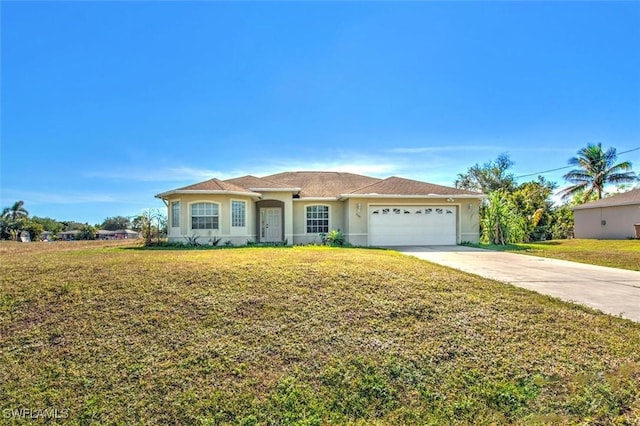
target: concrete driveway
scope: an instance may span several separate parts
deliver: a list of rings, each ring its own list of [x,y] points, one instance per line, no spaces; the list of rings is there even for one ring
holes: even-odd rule
[[[560,260],[459,246],[425,246],[421,247],[393,247],[393,249],[408,255],[484,277],[508,283],[567,301],[582,304],[610,314],[640,322],[640,272],[584,264]]]

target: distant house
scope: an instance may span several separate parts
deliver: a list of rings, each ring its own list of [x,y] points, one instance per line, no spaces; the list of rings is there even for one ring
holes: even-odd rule
[[[80,231],[78,230],[73,230],[71,231],[66,231],[58,233],[58,239],[69,241],[71,240],[75,240]]]
[[[139,233],[131,230],[118,230],[114,231],[104,230],[98,230],[95,237],[97,239],[103,240],[124,239],[132,239],[139,238]],[[66,231],[58,233],[58,239],[69,241],[75,240],[80,231],[78,230],[74,230],[70,231]]]
[[[477,242],[479,238],[479,206],[484,194],[397,177],[382,179],[349,173],[333,172],[286,172],[264,177],[246,176],[225,180],[213,179],[155,195],[164,201],[168,209],[168,241],[184,242],[187,237],[199,236],[202,243],[221,239],[236,244],[244,244],[248,241],[272,243],[304,244],[321,242],[322,235],[332,230],[341,230],[349,244],[366,246],[431,245],[454,245],[464,241]]]
[[[96,238],[102,240],[115,239],[114,232],[115,231],[105,230],[99,230],[98,229]]]
[[[574,214],[574,238],[613,239],[624,239],[636,236],[634,224],[640,224],[640,188],[595,201],[572,207]]]
[[[102,240],[119,239],[135,239],[139,238],[139,233],[132,230],[118,230],[114,231],[106,230],[98,230],[97,234],[97,238]]]
[[[135,239],[139,238],[139,233],[135,231],[127,229],[125,230],[119,230],[113,231],[116,239]]]

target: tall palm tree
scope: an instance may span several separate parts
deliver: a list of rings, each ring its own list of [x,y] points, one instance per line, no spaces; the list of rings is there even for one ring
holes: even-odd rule
[[[5,219],[13,220],[14,221],[19,219],[28,217],[28,211],[24,207],[24,201],[16,201],[11,207],[7,207],[3,209],[1,217]]]
[[[563,199],[567,198],[577,193],[582,192],[582,202],[586,202],[595,191],[597,198],[601,200],[603,189],[605,184],[611,184],[630,183],[636,181],[637,177],[633,171],[631,171],[632,164],[627,161],[616,164],[617,155],[615,148],[610,148],[604,152],[601,143],[596,144],[588,144],[586,147],[579,150],[576,157],[571,157],[568,164],[580,167],[570,171],[562,177],[566,180],[573,184],[559,192]]]

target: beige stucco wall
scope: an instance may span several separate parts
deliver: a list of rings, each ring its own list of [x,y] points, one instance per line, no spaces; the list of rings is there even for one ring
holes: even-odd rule
[[[256,217],[259,213],[256,208],[255,200],[248,196],[213,194],[177,194],[167,198],[168,208],[167,207],[169,221],[168,226],[168,241],[173,242],[186,242],[185,236],[199,236],[198,243],[206,244],[213,238],[221,238],[220,245],[230,240],[233,245],[245,245],[248,240],[257,241],[255,225]],[[220,225],[218,230],[191,230],[190,215],[190,205],[199,202],[211,202],[220,204]],[[284,203],[283,211],[284,221],[284,237],[288,244],[293,244],[293,206],[291,192],[264,192],[262,200],[278,200]],[[232,200],[246,201],[246,227],[231,227],[231,204]],[[171,221],[171,205],[172,201],[180,201],[180,227],[173,227]]]
[[[580,238],[607,239],[624,239],[635,236],[633,224],[640,223],[640,204],[633,205],[597,208],[574,210],[574,238]]]
[[[171,242],[187,242],[186,236],[199,236],[198,243],[203,244],[209,243],[212,238],[220,238],[221,240],[219,244],[223,244],[227,241],[231,241],[235,245],[245,245],[248,239],[255,240],[255,203],[250,197],[233,195],[177,194],[167,199],[168,207],[168,240]],[[220,204],[219,211],[219,229],[215,230],[191,230],[190,205],[199,202],[211,202]],[[241,228],[239,227],[231,227],[231,200],[246,201],[246,226]],[[174,227],[171,218],[171,203],[175,201],[180,201],[180,227]]]
[[[449,205],[457,207],[457,235],[456,239],[457,243],[466,242],[479,242],[479,199],[456,199],[452,202],[448,201],[447,198],[431,198],[427,200],[411,198],[352,198],[345,201],[345,225],[344,227],[347,239],[351,244],[356,245],[365,246],[369,245],[368,226],[369,210],[371,205]]]
[[[354,198],[343,201],[292,199],[290,192],[271,192],[263,194],[263,200],[276,200],[284,202],[284,237],[289,244],[308,244],[321,243],[319,234],[307,234],[306,229],[306,207],[310,205],[329,205],[329,230],[339,229],[344,233],[348,242],[354,245],[368,246],[368,225],[369,209],[371,205],[449,205],[457,207],[457,242],[479,242],[479,199],[459,199],[451,202],[444,198],[435,198],[426,200],[407,198]],[[257,211],[255,200],[248,196],[193,194],[176,194],[167,198],[168,208],[168,241],[186,242],[185,236],[199,235],[198,242],[204,244],[215,238],[221,238],[220,244],[230,241],[235,245],[243,245],[249,240],[255,241],[257,237],[255,227]],[[214,202],[220,204],[220,230],[192,230],[190,222],[190,205],[198,202]],[[246,201],[247,215],[245,228],[231,227],[231,200]],[[171,222],[171,201],[180,201],[180,226],[175,228]]]
[[[345,226],[344,203],[341,201],[315,200],[297,199],[293,201],[293,213],[294,217],[293,230],[293,240],[294,244],[321,244],[320,234],[314,233],[306,233],[306,207],[313,205],[323,205],[329,207],[329,230],[340,230],[345,233]]]

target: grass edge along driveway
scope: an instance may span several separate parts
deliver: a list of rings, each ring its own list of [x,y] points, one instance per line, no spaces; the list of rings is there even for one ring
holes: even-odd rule
[[[503,251],[558,259],[603,266],[640,271],[640,240],[604,240],[582,239],[569,239],[565,240],[553,240],[529,243],[511,244],[505,246],[482,244],[468,244],[469,246],[499,251]]]

